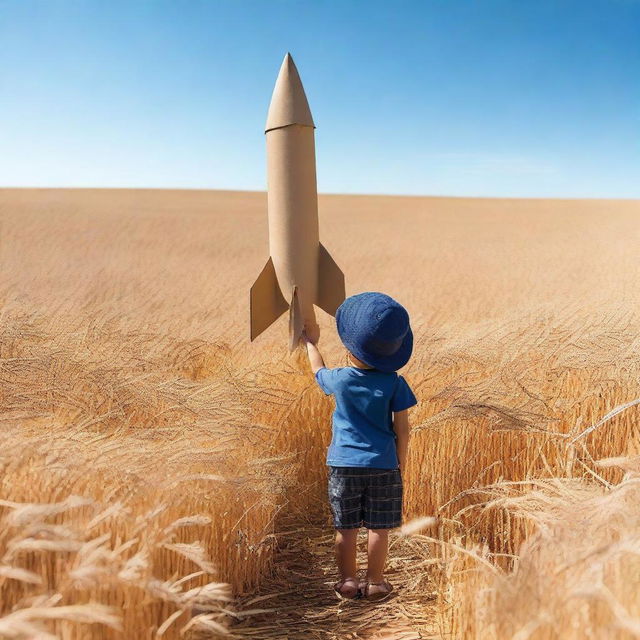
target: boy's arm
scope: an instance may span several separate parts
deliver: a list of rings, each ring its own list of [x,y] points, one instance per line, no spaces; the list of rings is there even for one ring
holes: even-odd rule
[[[303,336],[306,343],[307,351],[312,371],[314,375],[318,372],[317,371],[325,367],[324,361],[316,345],[309,338],[304,331]]]
[[[404,471],[405,467],[408,448],[409,434],[409,428],[408,409],[393,413],[393,428],[396,434],[397,438],[396,442],[399,465],[402,472]]]

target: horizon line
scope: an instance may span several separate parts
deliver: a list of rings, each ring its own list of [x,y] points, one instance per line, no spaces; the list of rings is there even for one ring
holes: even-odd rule
[[[613,196],[516,196],[482,195],[419,194],[395,193],[332,192],[318,192],[318,196],[379,197],[453,199],[484,199],[507,200],[597,200],[640,201],[640,196],[635,197]],[[13,190],[41,190],[96,191],[100,190],[109,191],[171,191],[245,193],[268,194],[266,189],[211,188],[201,187],[141,187],[103,186],[12,186],[0,185],[0,191]]]

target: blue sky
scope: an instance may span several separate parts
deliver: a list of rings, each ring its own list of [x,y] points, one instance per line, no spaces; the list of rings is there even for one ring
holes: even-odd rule
[[[640,0],[425,0],[421,1],[279,0],[154,0],[0,0],[0,186],[70,186],[224,188],[262,190],[266,186],[263,126],[272,90],[284,52],[292,52],[303,80],[316,125],[318,184],[320,192],[424,194],[428,195],[640,198]]]

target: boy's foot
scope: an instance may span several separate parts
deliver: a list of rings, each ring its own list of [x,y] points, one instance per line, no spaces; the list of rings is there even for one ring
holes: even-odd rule
[[[359,590],[363,597],[372,601],[379,601],[387,598],[391,593],[393,589],[392,585],[386,580],[384,579],[380,582],[373,582],[368,580],[364,580],[359,583]]]
[[[336,593],[340,598],[354,599],[360,596],[358,581],[354,578],[346,578],[335,583],[333,587]]]

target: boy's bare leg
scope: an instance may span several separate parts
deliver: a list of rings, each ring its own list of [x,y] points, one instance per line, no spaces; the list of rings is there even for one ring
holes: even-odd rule
[[[338,529],[336,532],[336,538],[335,542],[336,556],[339,572],[342,579],[351,578],[356,578],[356,549],[358,530],[356,527],[349,529]]]
[[[368,560],[367,579],[371,582],[381,582],[383,579],[383,575],[388,549],[388,539],[389,529],[370,529],[368,532]]]

